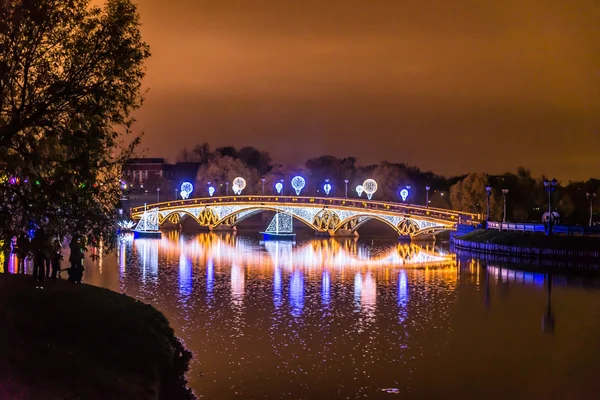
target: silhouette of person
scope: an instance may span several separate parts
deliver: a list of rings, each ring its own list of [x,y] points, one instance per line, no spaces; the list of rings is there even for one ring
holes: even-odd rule
[[[70,282],[81,283],[82,278],[84,269],[82,264],[84,256],[83,253],[83,246],[79,235],[74,235],[69,245],[71,252],[69,259],[70,264],[71,262],[71,267],[67,269],[69,277],[68,279]]]
[[[63,259],[63,257],[61,253],[61,245],[59,240],[55,240],[54,243],[54,253],[51,260],[51,264],[52,268],[51,277],[52,279],[56,279],[58,274],[60,271],[60,266],[61,262]]]
[[[47,243],[47,239],[45,231],[43,227],[40,227],[35,233],[34,237],[32,241],[32,247],[34,254],[34,259],[33,276],[36,280],[40,282],[44,280],[44,266],[46,258],[47,249],[46,245]]]
[[[25,232],[21,232],[16,241],[16,249],[13,250],[16,254],[18,259],[17,272],[24,272],[25,261],[27,257],[29,249],[30,241]]]

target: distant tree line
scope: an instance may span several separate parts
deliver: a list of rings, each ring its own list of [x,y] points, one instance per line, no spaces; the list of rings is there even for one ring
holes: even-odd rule
[[[290,181],[296,174],[305,177],[306,185],[302,192],[306,195],[324,196],[323,187],[327,178],[333,187],[330,196],[341,197],[345,195],[345,180],[348,180],[348,197],[358,198],[355,188],[368,178],[376,179],[379,187],[373,198],[378,200],[401,201],[399,191],[410,185],[410,197],[406,200],[411,203],[425,205],[428,198],[430,207],[449,208],[477,213],[485,217],[487,208],[487,186],[491,187],[490,202],[490,218],[497,221],[503,218],[503,189],[508,189],[507,199],[507,221],[541,221],[542,216],[548,209],[548,199],[543,184],[544,176],[534,177],[527,168],[519,167],[516,173],[509,172],[499,175],[480,173],[470,173],[462,176],[446,177],[406,164],[383,161],[378,164],[359,165],[356,157],[339,158],[329,154],[309,159],[302,165],[283,165],[273,163],[269,153],[252,147],[236,148],[232,146],[219,147],[212,151],[208,143],[203,143],[191,149],[183,149],[178,156],[178,161],[200,162],[196,183],[196,196],[206,196],[209,184],[217,189],[215,195],[225,195],[227,188],[226,182],[231,183],[235,177],[240,176],[247,180],[246,193],[261,193],[263,177],[266,194],[276,194],[275,185],[280,179],[284,180],[284,194],[293,194]],[[552,197],[552,210],[560,213],[562,222],[585,224],[589,221],[590,203],[586,194],[600,194],[600,180],[592,179],[584,182],[559,183]],[[430,187],[429,196],[425,187]]]

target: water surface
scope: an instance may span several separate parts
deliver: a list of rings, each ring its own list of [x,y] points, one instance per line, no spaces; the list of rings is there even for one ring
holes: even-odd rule
[[[386,241],[309,239],[295,243],[260,242],[252,237],[210,234],[183,236],[171,231],[160,240],[123,238],[116,255],[104,255],[96,263],[87,260],[85,282],[128,294],[156,306],[168,317],[177,334],[195,354],[188,380],[194,391],[205,399],[317,398],[322,399],[390,398],[595,399],[600,391],[600,294],[596,279],[523,272],[527,266],[509,268],[455,255],[445,249]]]

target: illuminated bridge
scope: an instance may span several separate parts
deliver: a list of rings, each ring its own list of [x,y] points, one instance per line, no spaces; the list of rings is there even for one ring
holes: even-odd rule
[[[255,214],[266,211],[285,213],[302,222],[318,233],[333,236],[358,236],[357,229],[368,220],[377,220],[390,226],[401,236],[415,238],[428,236],[443,231],[456,229],[458,224],[473,225],[479,223],[480,215],[451,210],[412,205],[404,203],[384,202],[357,199],[292,196],[267,196],[240,195],[236,196],[198,198],[165,202],[147,205],[147,209],[156,211],[159,227],[165,223],[178,224],[185,218],[191,218],[199,225],[210,230],[234,229],[237,224]],[[131,215],[134,220],[140,220],[144,214],[144,207],[136,207],[131,209]]]

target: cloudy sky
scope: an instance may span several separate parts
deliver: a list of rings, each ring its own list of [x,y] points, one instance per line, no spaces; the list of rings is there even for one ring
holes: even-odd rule
[[[277,162],[294,163],[316,155],[357,156],[362,164],[384,160],[405,162],[446,175],[473,171],[502,172],[523,164],[535,172],[566,180],[600,177],[600,4],[595,0],[442,0],[438,1],[366,0],[137,0],[143,25],[142,33],[153,54],[147,65],[145,85],[149,90],[144,107],[137,114],[137,129],[145,132],[144,146],[146,156],[163,156],[173,160],[181,148],[207,141],[214,147],[225,145],[251,145],[269,151]]]

